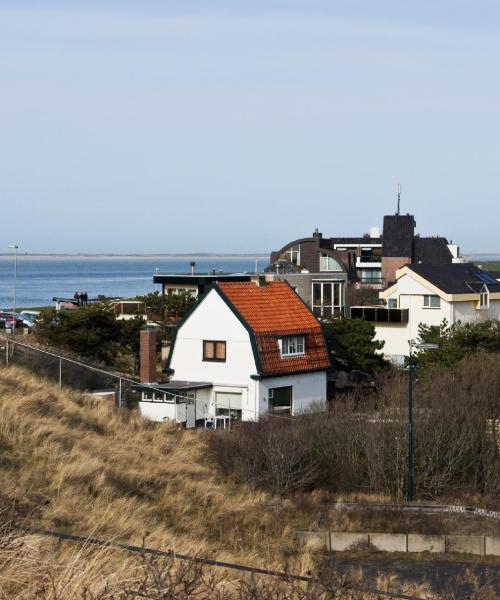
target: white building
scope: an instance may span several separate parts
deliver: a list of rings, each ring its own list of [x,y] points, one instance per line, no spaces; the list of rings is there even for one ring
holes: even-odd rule
[[[312,313],[286,282],[275,282],[260,286],[255,283],[233,283],[216,283],[194,307],[179,326],[164,371],[172,377],[169,383],[152,385],[150,391],[143,391],[140,407],[142,414],[156,420],[172,419],[191,427],[226,417],[245,420],[257,420],[259,416],[269,412],[284,415],[294,415],[326,402],[328,355],[320,325]]]
[[[445,319],[450,326],[460,321],[465,322],[487,318],[500,319],[500,284],[494,277],[470,263],[457,263],[453,264],[416,264],[405,266],[397,271],[395,284],[378,294],[386,303],[386,307],[353,307],[350,315],[354,317],[362,317],[375,323],[376,338],[385,342],[383,350],[385,356],[396,362],[401,362],[404,356],[408,356],[408,340],[417,340],[419,336],[418,325],[439,326]]]

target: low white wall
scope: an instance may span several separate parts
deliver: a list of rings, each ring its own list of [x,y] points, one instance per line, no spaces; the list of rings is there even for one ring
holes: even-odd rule
[[[367,543],[375,550],[389,552],[401,552],[461,553],[484,556],[500,556],[500,537],[477,535],[436,535],[393,533],[365,533],[343,532],[314,532],[301,531],[296,533],[298,539],[311,545],[315,544],[319,548],[326,548],[332,551],[355,551],[357,545],[362,551]]]
[[[142,416],[154,421],[162,422],[168,419],[174,421],[175,421],[176,411],[175,413],[176,405],[172,403],[172,404],[160,402],[139,402],[139,411]]]
[[[410,334],[408,325],[400,324],[385,324],[377,323],[375,326],[375,340],[384,341],[384,346],[381,352],[388,358],[401,356],[402,357],[407,356],[409,352],[408,342],[410,338]]]

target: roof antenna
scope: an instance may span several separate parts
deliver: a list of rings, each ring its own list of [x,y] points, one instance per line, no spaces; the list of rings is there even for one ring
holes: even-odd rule
[[[401,190],[401,185],[402,184],[398,183],[397,194],[397,215],[400,215],[400,208]]]

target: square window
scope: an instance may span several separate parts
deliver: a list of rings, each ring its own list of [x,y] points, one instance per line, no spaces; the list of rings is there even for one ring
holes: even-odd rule
[[[286,356],[290,356],[303,355],[305,352],[305,340],[304,336],[288,336],[282,338],[281,343],[281,354],[284,358]]]
[[[226,341],[209,340],[203,340],[203,361],[226,362]]]
[[[440,297],[435,295],[424,295],[424,308],[440,308]]]

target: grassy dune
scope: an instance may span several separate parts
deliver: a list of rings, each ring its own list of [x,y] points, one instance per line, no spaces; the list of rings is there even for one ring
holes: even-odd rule
[[[164,424],[151,423],[132,412],[114,410],[69,389],[62,390],[17,368],[0,370],[0,489],[9,502],[14,502],[29,521],[72,532],[104,536],[140,544],[146,534],[148,545],[175,549],[180,552],[202,552],[216,555],[221,559],[244,560],[247,564],[280,565],[289,558],[308,561],[308,557],[294,554],[293,530],[318,525],[308,515],[309,507],[271,498],[261,493],[223,481],[204,459],[204,432],[176,432]]]
[[[210,579],[214,574],[203,575],[191,567],[183,573],[186,580],[195,579],[203,588],[199,595],[185,589],[185,581],[178,582],[180,568],[141,561],[122,552],[64,543],[60,544],[38,536],[9,533],[6,525],[12,517],[39,526],[140,545],[144,541],[149,546],[269,568],[282,568],[286,563],[294,573],[307,573],[313,565],[313,549],[297,546],[293,534],[298,529],[376,530],[386,526],[391,517],[385,514],[345,513],[328,507],[329,497],[316,492],[286,500],[223,480],[206,458],[205,431],[177,432],[167,425],[148,422],[133,411],[119,411],[69,389],[61,389],[17,367],[0,368],[0,600],[38,598],[45,600],[80,598],[87,600],[138,598],[233,598],[229,596],[207,594],[216,584]],[[276,589],[238,591],[239,597],[307,599],[300,590],[294,595],[279,595]],[[432,525],[438,529],[463,530],[459,515],[445,517]],[[409,530],[408,523],[401,514],[392,525],[401,530]],[[152,595],[126,594],[123,589],[139,589],[142,584]],[[155,585],[175,590],[174,596],[155,594]],[[234,585],[234,575],[225,576],[220,585]],[[341,598],[369,598],[362,593],[353,597],[348,590]],[[475,522],[467,520],[469,532]]]

